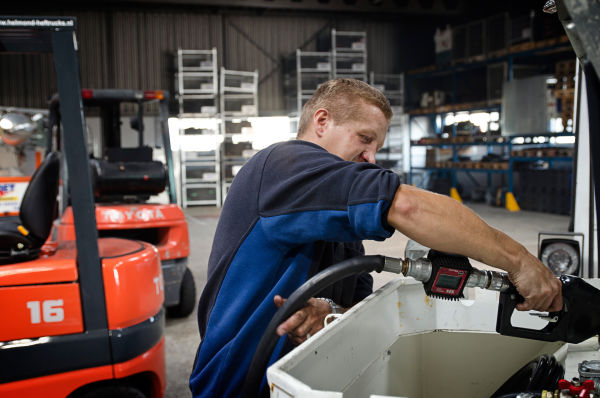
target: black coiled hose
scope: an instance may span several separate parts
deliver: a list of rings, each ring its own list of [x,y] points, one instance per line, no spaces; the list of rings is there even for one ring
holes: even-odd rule
[[[293,293],[288,298],[275,314],[268,325],[257,347],[244,382],[242,393],[242,398],[251,398],[259,395],[259,388],[267,367],[269,359],[277,343],[279,337],[276,333],[277,327],[294,313],[303,307],[308,299],[332,284],[349,276],[364,272],[382,271],[385,263],[385,257],[377,255],[357,257],[343,261],[325,269],[308,280]]]
[[[544,390],[554,390],[558,388],[558,381],[564,377],[565,371],[562,365],[558,362],[554,356],[542,355],[524,366],[506,381],[492,396],[492,398],[512,398],[524,392],[538,392]]]

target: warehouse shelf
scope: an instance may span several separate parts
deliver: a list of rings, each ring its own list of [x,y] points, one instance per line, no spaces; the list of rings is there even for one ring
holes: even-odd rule
[[[509,48],[503,51],[495,51],[475,60],[460,60],[451,65],[438,67],[430,66],[405,72],[406,93],[408,112],[414,115],[423,115],[448,111],[456,111],[469,110],[475,107],[482,107],[499,104],[501,97],[502,82],[506,80],[512,80],[522,65],[515,65],[515,61],[519,59],[527,59],[533,57],[543,57],[555,59],[569,57],[574,59],[573,50],[566,36],[563,36],[536,42],[529,42]],[[430,81],[435,78],[445,78],[450,86],[446,90],[451,96],[446,99],[445,103],[429,109],[413,108],[414,101],[412,96],[415,89],[416,82],[423,81]],[[467,102],[463,99],[457,98],[457,88],[460,84],[458,76],[467,72],[466,78],[470,78],[474,70],[486,68],[486,80],[485,84],[486,96],[486,101]],[[503,78],[494,83],[492,77],[494,72],[489,69],[498,67]]]
[[[406,93],[408,101],[415,101],[410,97],[416,81],[423,81],[423,88],[441,84],[439,88],[444,94],[438,99],[435,94],[422,99],[422,107],[409,109],[409,136],[412,136],[413,118],[427,118],[433,126],[436,136],[446,135],[446,140],[425,139],[421,142],[410,141],[409,161],[410,165],[409,182],[413,180],[413,171],[438,172],[445,172],[450,178],[453,191],[458,187],[456,174],[488,173],[488,188],[491,184],[491,174],[505,175],[507,194],[514,198],[513,173],[524,164],[542,161],[548,162],[551,167],[556,163],[567,163],[572,160],[571,156],[558,155],[546,156],[531,156],[514,154],[513,148],[522,147],[542,148],[556,146],[549,141],[543,143],[533,137],[548,137],[573,136],[570,132],[560,133],[548,132],[502,136],[497,139],[490,139],[489,134],[463,136],[458,134],[456,123],[450,123],[444,130],[444,122],[446,115],[456,116],[466,113],[495,112],[499,119],[494,121],[496,132],[502,122],[505,128],[503,113],[502,90],[504,82],[513,80],[517,72],[529,74],[531,67],[515,66],[515,60],[530,57],[547,60],[552,64],[556,61],[556,74],[566,55],[571,57],[572,49],[565,36],[536,42],[531,41],[514,45],[507,44],[505,49],[486,53],[482,56],[456,60],[451,65],[442,67],[431,67],[405,72]],[[416,167],[412,162],[412,147],[448,148],[445,156],[450,156],[454,166],[458,161],[458,151],[476,146],[483,146],[488,148],[487,152],[490,157],[501,157],[505,159],[506,170],[487,169],[480,164],[476,168],[456,167]],[[470,80],[477,68],[485,68],[478,76],[486,87],[478,93],[464,92],[463,98],[459,98],[459,77]],[[570,86],[562,87],[557,83],[558,92],[554,95],[560,99],[569,93]],[[563,126],[567,127],[569,122],[565,118],[568,105],[560,115],[563,119]],[[518,205],[515,200],[511,207],[518,210]],[[464,101],[471,99],[486,98],[478,101]],[[541,66],[547,72],[547,64]],[[494,80],[493,76],[503,78]],[[475,179],[469,178],[476,184]],[[488,121],[488,128],[492,125]]]
[[[221,134],[223,138],[220,148],[221,164],[221,196],[224,201],[233,180],[241,168],[256,152],[253,148],[252,144],[254,133],[253,127],[248,117],[239,118],[223,117],[221,125]]]
[[[285,70],[284,87],[286,94],[286,98],[288,102],[287,107],[290,113],[299,115],[303,106],[316,90],[320,84],[332,78],[332,57],[331,52],[314,52],[304,51],[297,49],[293,57],[288,57],[285,61]]]
[[[368,82],[367,69],[367,39],[366,32],[362,31],[339,31],[333,28],[331,31],[331,46],[332,68],[333,78],[349,77]]]
[[[509,136],[470,136],[454,137],[445,139],[435,138],[426,138],[421,141],[411,141],[411,146],[429,146],[436,147],[459,146],[492,146],[496,145],[501,146],[505,146],[511,143],[514,145],[533,145],[537,146],[550,145],[554,143],[546,142],[533,141],[534,138],[574,137],[573,133],[565,132],[560,133],[546,132],[542,133],[524,134]],[[455,141],[457,138],[465,141]],[[513,142],[515,141],[523,141],[521,142]]]
[[[382,167],[390,169],[402,175],[404,166],[404,138],[403,119],[397,115],[391,121],[382,147],[375,155],[376,163]]]
[[[258,116],[258,71],[237,71],[221,68],[220,83],[220,110],[222,116]]]
[[[176,99],[178,100],[179,112],[180,117],[204,117],[213,116],[218,113],[218,83],[217,60],[217,51],[215,47],[210,50],[190,50],[178,49],[177,54],[177,71],[175,74]]]
[[[191,183],[186,185],[184,189],[183,202],[185,207],[192,205],[219,205],[219,202],[213,198],[218,196],[220,191],[219,184],[213,184],[197,183],[195,184]]]
[[[516,58],[528,57],[536,55],[545,55],[550,53],[565,52],[572,52],[572,47],[566,35],[559,37],[530,43],[526,46],[515,46],[505,50],[489,54],[482,59],[474,60],[462,59],[449,66],[439,67],[432,65],[420,68],[410,70],[406,72],[407,79],[416,78],[425,78],[440,75],[447,75],[461,71],[464,71],[481,67],[491,63],[495,63]]]
[[[369,79],[369,83],[383,93],[389,101],[394,116],[400,116],[404,111],[404,74],[383,74],[372,72],[370,72]]]
[[[569,161],[569,162],[573,160],[573,157],[547,157],[543,156],[541,157],[514,157],[510,159],[514,162],[524,162],[545,161],[551,162],[558,161]]]
[[[551,143],[549,139],[546,143],[533,142],[533,138],[574,137],[573,133],[546,133],[493,137],[485,137],[487,141],[452,142],[453,137],[442,142],[411,142],[411,147],[451,148],[452,161],[438,162],[433,166],[418,167],[411,164],[409,176],[409,184],[413,179],[413,171],[438,172],[446,172],[450,174],[452,189],[457,190],[457,173],[483,173],[488,174],[488,186],[490,185],[489,174],[503,174],[507,176],[507,195],[511,195],[514,200],[508,210],[519,210],[518,204],[514,198],[514,180],[513,175],[516,170],[515,163],[524,163],[547,162],[550,167],[555,163],[569,163],[573,161],[572,151],[573,147],[569,145]],[[503,153],[498,155],[504,159],[499,162],[475,162],[471,161],[465,162],[458,161],[458,148],[469,147],[473,146],[500,147]],[[521,151],[540,153],[536,156],[520,156]],[[454,197],[460,198],[455,190]],[[526,148],[524,149],[514,150],[514,148]],[[547,156],[551,152],[556,155]],[[510,201],[506,200],[507,206]],[[469,139],[472,137],[463,137]]]
[[[408,113],[413,116],[433,116],[444,113],[463,112],[488,111],[495,111],[500,109],[501,105],[501,100],[494,100],[490,101],[482,101],[440,105],[432,108],[422,108],[409,110]]]
[[[220,190],[220,171],[221,165],[219,145],[220,141],[220,121],[216,118],[180,118],[178,120],[179,127],[179,147],[181,194],[183,208],[193,205],[220,205],[221,201]]]
[[[491,168],[487,169],[488,168],[476,169],[460,168],[446,167],[413,167],[414,170],[438,171],[452,171],[482,173],[500,173],[507,174],[511,173],[511,170],[505,169],[495,169]]]

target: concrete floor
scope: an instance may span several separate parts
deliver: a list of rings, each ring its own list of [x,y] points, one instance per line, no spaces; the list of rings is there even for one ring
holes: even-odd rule
[[[196,320],[196,313],[185,319],[168,319],[166,327],[167,384],[165,397],[189,397],[188,380],[197,347],[200,341]],[[481,204],[467,204],[488,223],[519,241],[532,253],[537,254],[537,237],[539,231],[550,232],[563,232],[567,230],[569,220],[568,216],[563,216],[525,211],[515,213]],[[198,298],[206,282],[207,264],[220,209],[212,207],[193,207],[185,210],[190,234],[191,250],[189,266],[195,277]],[[397,233],[385,242],[365,241],[366,254],[380,254],[403,258],[407,238]],[[392,274],[374,274],[374,288],[376,289],[397,276]],[[481,264],[471,263],[481,268]]]

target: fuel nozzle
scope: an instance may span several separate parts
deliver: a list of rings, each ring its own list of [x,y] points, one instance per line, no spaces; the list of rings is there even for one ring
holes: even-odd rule
[[[515,298],[516,292],[513,288],[501,293],[499,302],[496,331],[503,335],[527,338],[545,341],[562,341],[577,344],[600,333],[600,316],[597,310],[600,306],[600,291],[582,279],[575,276],[562,275],[558,278],[562,284],[563,310],[556,312],[550,312],[546,318],[549,322],[545,327],[539,330],[513,326],[511,322],[511,317],[518,302]]]

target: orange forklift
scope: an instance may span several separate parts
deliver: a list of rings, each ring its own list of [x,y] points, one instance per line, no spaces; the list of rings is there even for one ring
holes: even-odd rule
[[[90,114],[99,116],[99,130],[97,135],[87,134],[91,145],[90,163],[96,209],[96,220],[99,237],[116,237],[139,240],[150,243],[157,248],[160,256],[165,284],[165,305],[168,317],[186,317],[192,313],[196,304],[195,285],[192,274],[187,265],[189,253],[189,241],[187,223],[183,212],[177,203],[172,154],[168,129],[168,108],[169,92],[160,90],[97,89],[85,89],[81,92],[86,119]],[[55,95],[50,99],[47,134],[47,153],[61,147],[61,117],[59,96]],[[144,144],[144,108],[158,107],[159,115],[158,131],[160,135],[160,160],[155,160],[152,147]],[[57,240],[73,239],[74,233],[73,213],[64,190],[62,200],[65,205],[61,210],[61,216],[55,223]],[[126,112],[135,114],[130,120],[129,135],[122,125],[121,115]],[[158,195],[166,189],[169,198],[161,203]],[[68,185],[69,178],[62,178]]]
[[[68,17],[0,17],[0,53],[53,53],[64,135],[60,156],[57,152],[49,153],[33,176],[22,200],[18,217],[0,220],[0,397],[65,397],[74,398],[119,397],[123,398],[162,397],[165,389],[164,314],[164,287],[159,255],[155,247],[143,241],[109,237],[98,237],[83,115],[75,30],[76,19]],[[68,176],[68,186],[74,229],[73,239],[48,239],[54,218],[60,176]]]

